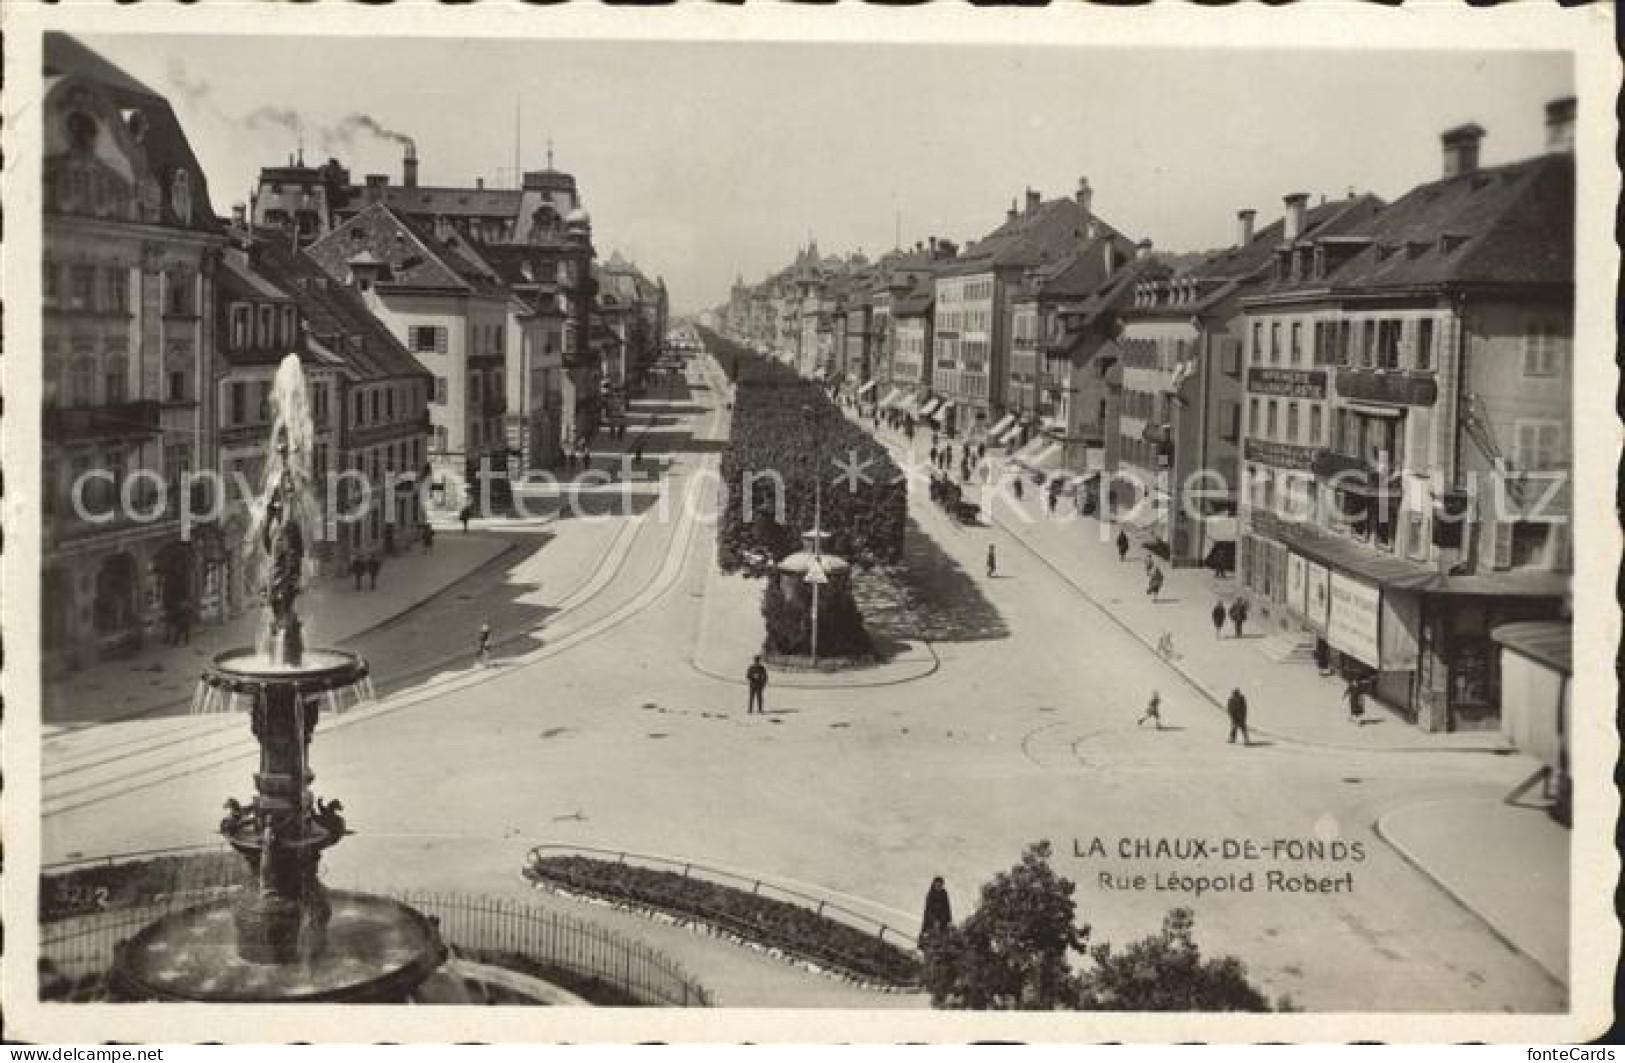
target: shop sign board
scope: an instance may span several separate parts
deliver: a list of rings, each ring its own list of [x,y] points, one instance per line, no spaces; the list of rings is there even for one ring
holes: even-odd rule
[[[1329,583],[1329,609],[1327,637],[1332,646],[1373,668],[1380,666],[1380,644],[1381,590],[1333,571]]]

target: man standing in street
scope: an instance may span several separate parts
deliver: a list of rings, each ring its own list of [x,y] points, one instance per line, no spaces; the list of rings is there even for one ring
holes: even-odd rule
[[[1120,562],[1125,561],[1129,548],[1130,544],[1125,532],[1119,529],[1116,539],[1116,546]]]
[[[376,590],[378,575],[381,568],[381,561],[378,557],[374,556],[368,559],[367,564],[367,572],[370,580],[369,589]]]
[[[479,632],[476,656],[476,666],[483,668],[488,664],[490,653],[491,630],[488,621],[483,621]]]
[[[768,673],[762,662],[761,655],[756,655],[746,674],[748,689],[747,713],[765,714],[764,694],[768,679]]]
[[[986,558],[986,566],[988,578],[994,578],[997,573],[997,558],[995,545],[991,543],[988,546]]]
[[[1234,688],[1226,705],[1231,724],[1229,742],[1234,743],[1238,732],[1242,735],[1243,746],[1250,746],[1250,737],[1247,726],[1247,718],[1248,706],[1246,698],[1239,689]]]
[[[1161,569],[1153,564],[1151,568],[1148,583],[1148,594],[1155,603],[1163,585],[1163,574]]]
[[[1222,633],[1226,617],[1226,608],[1221,600],[1216,602],[1212,609],[1211,618],[1215,631],[1216,639],[1222,639]]]
[[[1238,597],[1232,604],[1229,612],[1234,628],[1235,638],[1243,638],[1243,630],[1248,614],[1248,607],[1245,599]]]

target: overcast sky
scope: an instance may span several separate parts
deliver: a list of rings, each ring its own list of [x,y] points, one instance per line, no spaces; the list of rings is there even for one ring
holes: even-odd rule
[[[1544,103],[1575,90],[1569,57],[1552,53],[1314,52],[934,45],[740,44],[83,35],[85,42],[171,100],[207,173],[217,212],[246,199],[259,166],[282,163],[295,149],[295,135],[261,108],[281,108],[300,116],[308,163],[335,152],[357,181],[368,171],[400,175],[400,145],[365,132],[340,143],[322,135],[356,112],[416,140],[423,184],[512,184],[516,100],[522,105],[522,166],[540,169],[551,135],[557,167],[577,175],[602,257],[617,249],[668,282],[676,309],[692,310],[722,302],[736,273],[753,282],[787,262],[811,232],[825,254],[861,248],[871,256],[892,246],[898,212],[905,245],[937,234],[964,243],[1000,223],[1008,203],[1030,185],[1049,198],[1070,193],[1087,174],[1098,214],[1128,234],[1174,251],[1228,245],[1236,208],[1255,207],[1263,224],[1279,214],[1283,193],[1341,196],[1351,188],[1391,198],[1440,173],[1439,132],[1469,120],[1485,126],[1484,165],[1509,161],[1542,151]]]

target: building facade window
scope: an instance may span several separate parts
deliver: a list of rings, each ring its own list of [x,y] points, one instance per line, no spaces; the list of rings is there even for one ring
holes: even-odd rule
[[[76,310],[95,310],[95,292],[96,272],[94,267],[86,265],[70,266],[69,281],[69,307]]]
[[[1562,370],[1559,363],[1561,338],[1557,327],[1550,322],[1538,321],[1530,324],[1524,338],[1523,357],[1523,374],[1527,377],[1543,378],[1558,376]]]
[[[1302,336],[1302,326],[1300,322],[1293,322],[1290,327],[1290,363],[1295,366],[1301,364],[1302,348],[1301,340]]]
[[[1286,437],[1289,442],[1298,442],[1299,428],[1299,404],[1295,401],[1287,403]]]
[[[121,267],[113,266],[106,269],[104,273],[104,294],[103,309],[112,312],[126,312],[128,305],[128,271]]]
[[[1267,404],[1266,438],[1273,440],[1277,439],[1278,427],[1278,401],[1271,399]]]
[[[1520,472],[1564,469],[1568,466],[1564,443],[1563,424],[1557,421],[1518,420],[1514,426],[1514,441],[1513,468]]]
[[[231,307],[230,316],[231,324],[230,343],[233,350],[246,350],[250,345],[250,307],[240,304],[236,304]]]
[[[1310,431],[1310,437],[1308,441],[1311,446],[1318,446],[1322,445],[1323,414],[1320,405],[1311,405],[1309,421]]]
[[[1434,367],[1434,320],[1430,318],[1421,318],[1417,323],[1415,350],[1415,370],[1431,373]]]
[[[1270,329],[1269,359],[1272,364],[1279,364],[1281,353],[1281,327],[1279,322],[1271,322]]]

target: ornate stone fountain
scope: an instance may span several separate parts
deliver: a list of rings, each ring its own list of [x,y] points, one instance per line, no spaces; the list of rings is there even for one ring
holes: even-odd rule
[[[226,1002],[403,1002],[444,963],[448,953],[432,921],[394,900],[361,893],[325,890],[317,875],[321,854],[347,833],[339,802],[314,797],[308,752],[321,711],[371,696],[368,665],[359,655],[331,649],[307,649],[295,604],[304,579],[306,529],[314,524],[310,469],[313,440],[299,358],[290,354],[279,367],[273,391],[273,448],[251,541],[263,554],[265,620],[258,646],[220,653],[201,676],[195,709],[246,709],[260,755],[253,796],[246,804],[230,799],[219,831],[247,863],[248,876],[232,895],[171,914],[146,927],[119,948],[112,983],[121,998]]]

